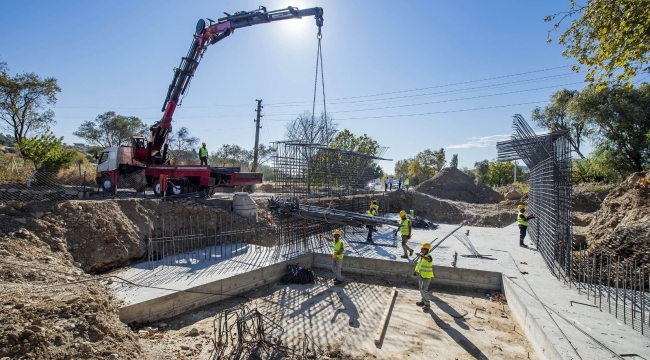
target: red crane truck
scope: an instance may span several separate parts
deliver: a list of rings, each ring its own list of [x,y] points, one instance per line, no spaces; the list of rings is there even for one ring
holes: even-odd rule
[[[200,61],[208,47],[231,35],[235,29],[287,19],[299,19],[305,16],[314,16],[320,33],[323,22],[323,9],[319,7],[301,10],[291,6],[286,9],[268,11],[261,5],[258,10],[237,12],[233,15],[224,12],[226,16],[215,21],[208,19],[208,25],[202,18],[198,21],[192,43],[187,55],[182,58],[180,65],[174,72],[173,80],[168,89],[167,95],[162,109],[163,115],[161,120],[156,122],[150,129],[151,133],[149,139],[139,136],[132,136],[131,146],[106,148],[99,158],[96,176],[97,183],[104,191],[115,192],[118,184],[122,187],[130,187],[142,192],[145,186],[153,187],[156,196],[167,194],[176,195],[189,192],[204,191],[210,194],[218,187],[250,185],[262,183],[262,174],[241,172],[239,168],[214,167],[203,165],[171,165],[167,156],[168,148],[168,137],[172,129],[172,117],[182,95],[184,95]]]

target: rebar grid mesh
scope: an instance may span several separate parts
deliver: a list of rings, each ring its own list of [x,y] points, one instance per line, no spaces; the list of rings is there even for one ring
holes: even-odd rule
[[[382,160],[382,156],[386,149],[381,147],[372,154],[364,154],[328,147],[324,145],[296,142],[276,142],[274,163],[276,192],[276,197],[283,199],[301,199],[315,197],[348,196],[371,193],[373,189],[369,185],[374,177],[374,165],[377,160]]]
[[[528,214],[534,214],[535,219],[529,222],[528,234],[535,243],[546,264],[552,273],[559,279],[570,282],[571,270],[572,228],[571,224],[572,202],[571,167],[572,163],[570,146],[565,132],[559,131],[544,135],[537,135],[521,115],[514,115],[513,128],[515,132],[511,140],[497,143],[498,160],[502,161],[523,160],[530,170],[528,210]]]

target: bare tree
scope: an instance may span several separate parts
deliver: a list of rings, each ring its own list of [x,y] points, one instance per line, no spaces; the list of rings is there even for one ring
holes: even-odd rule
[[[186,127],[182,127],[177,131],[171,133],[168,139],[169,149],[169,159],[171,164],[179,164],[191,162],[196,156],[195,146],[199,143],[199,139],[191,135]]]
[[[337,130],[338,124],[334,123],[331,117],[323,113],[317,118],[308,111],[305,111],[289,123],[286,128],[285,139],[287,141],[302,143],[309,145],[301,147],[299,156],[310,165],[318,154],[318,149],[312,145],[327,146],[334,140]],[[307,168],[307,191],[310,192],[312,179],[311,166]]]

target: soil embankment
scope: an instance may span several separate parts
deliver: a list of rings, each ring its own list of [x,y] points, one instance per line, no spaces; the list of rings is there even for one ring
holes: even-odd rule
[[[599,210],[595,213],[587,231],[587,239],[590,249],[607,253],[640,264],[650,263],[650,184],[648,180],[648,173],[640,172],[632,175],[616,188],[612,190],[602,202]]]
[[[23,227],[28,230],[54,250],[69,253],[85,272],[101,273],[116,267],[121,267],[143,258],[146,252],[146,238],[150,235],[155,236],[161,232],[159,219],[163,217],[167,219],[183,219],[209,216],[220,210],[189,200],[164,201],[153,199],[121,199],[117,200],[89,201],[76,200],[46,204],[42,203],[25,205],[10,203],[0,209],[1,217],[0,227],[6,234]],[[166,229],[169,231],[169,222]]]
[[[458,169],[449,167],[443,169],[430,179],[423,182],[415,187],[414,190],[437,198],[470,203],[482,204],[491,203],[491,204],[498,203],[505,199],[502,195],[481,182],[477,182]]]

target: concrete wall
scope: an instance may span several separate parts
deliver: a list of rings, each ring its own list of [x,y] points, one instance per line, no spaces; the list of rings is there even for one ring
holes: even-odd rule
[[[230,277],[187,289],[140,303],[125,306],[119,309],[120,320],[125,323],[136,321],[154,321],[170,317],[213,303],[229,298],[229,296],[194,293],[190,291],[217,294],[238,295],[266,284],[279,281],[287,272],[287,265],[297,263],[304,267],[311,267],[313,259],[312,254],[307,254],[296,258]]]
[[[345,256],[343,263],[342,272],[374,276],[417,284],[418,277],[412,275],[416,264],[404,262],[398,262],[390,260]],[[502,290],[502,278],[501,273],[486,271],[438,266],[433,265],[434,279],[431,283],[431,288],[441,285],[447,285],[467,287],[489,290]],[[313,267],[317,268],[332,269],[332,259],[330,255],[326,254],[314,253]]]
[[[559,360],[563,359],[544,331],[530,311],[529,307],[534,306],[542,307],[538,302],[530,303],[524,303],[513,289],[513,286],[505,275],[503,275],[503,292],[507,299],[509,308],[511,309],[520,326],[524,329],[525,334],[531,343],[539,359]]]

